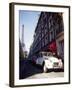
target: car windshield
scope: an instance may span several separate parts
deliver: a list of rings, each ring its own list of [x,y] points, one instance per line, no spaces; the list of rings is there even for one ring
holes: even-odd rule
[[[44,57],[44,59],[48,60],[48,57]]]
[[[50,52],[40,52],[39,56],[41,57],[46,56],[52,56],[54,55]]]
[[[50,52],[49,51],[48,56],[52,56],[54,55]]]

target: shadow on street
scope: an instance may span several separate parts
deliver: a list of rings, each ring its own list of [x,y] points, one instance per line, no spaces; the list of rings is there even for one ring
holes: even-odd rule
[[[37,68],[39,67],[33,64],[28,60],[20,60],[19,65],[19,79],[24,79],[28,77],[38,73],[42,73],[42,71],[43,73],[42,68]]]

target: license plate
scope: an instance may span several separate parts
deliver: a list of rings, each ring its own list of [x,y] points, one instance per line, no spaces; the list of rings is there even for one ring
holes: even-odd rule
[[[58,67],[58,63],[54,63],[53,67]]]

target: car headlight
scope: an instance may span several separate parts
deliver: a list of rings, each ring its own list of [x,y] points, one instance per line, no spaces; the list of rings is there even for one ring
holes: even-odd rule
[[[59,62],[62,62],[61,58],[60,60],[59,58]]]
[[[62,61],[63,60],[59,59],[59,66],[62,67],[63,66]]]

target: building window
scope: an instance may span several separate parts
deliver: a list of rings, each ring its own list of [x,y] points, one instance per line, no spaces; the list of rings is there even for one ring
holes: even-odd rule
[[[59,41],[60,50],[60,54],[63,59],[64,59],[64,40],[60,40],[62,41]]]
[[[51,25],[49,21],[49,30]]]
[[[48,44],[48,36],[46,34],[45,39],[45,45]]]
[[[44,38],[42,41],[42,48],[44,45]]]
[[[40,33],[39,40],[40,42],[41,39],[41,35]]]
[[[39,49],[41,49],[41,40],[39,43]]]
[[[45,29],[45,34],[47,34],[47,29]]]
[[[64,40],[62,40],[58,43],[60,44],[61,52],[62,53],[64,53]]]
[[[50,43],[54,38],[54,31],[52,31],[54,30],[50,31]]]
[[[56,38],[56,29],[54,29],[54,38]]]
[[[44,36],[44,31],[42,31],[42,39]]]

